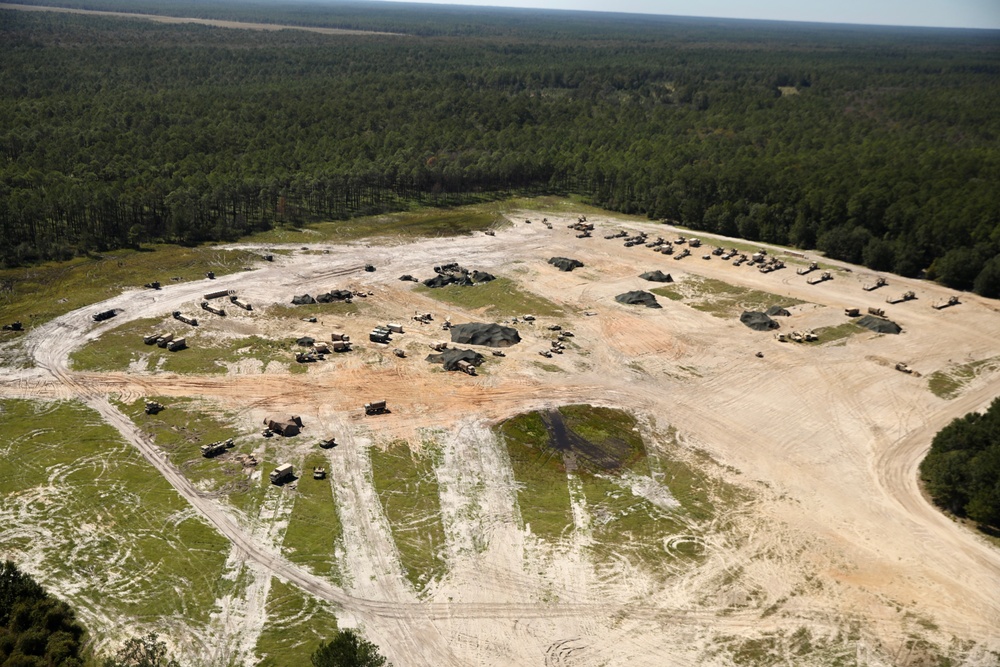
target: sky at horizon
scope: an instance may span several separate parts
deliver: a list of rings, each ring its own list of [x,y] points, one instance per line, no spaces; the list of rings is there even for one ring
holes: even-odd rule
[[[495,7],[535,8],[723,18],[777,20],[903,26],[1000,29],[1000,0],[840,0],[836,2],[812,0],[719,0],[393,0],[406,2]]]

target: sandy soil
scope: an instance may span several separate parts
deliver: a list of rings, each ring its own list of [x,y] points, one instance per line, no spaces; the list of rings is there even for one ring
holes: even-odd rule
[[[871,293],[861,289],[874,275],[842,264],[831,281],[812,286],[791,267],[769,274],[696,254],[680,261],[600,236],[622,227],[673,237],[678,229],[593,216],[595,238],[577,240],[564,219],[546,212],[555,229],[522,222],[543,215],[525,210],[510,218],[519,222],[493,237],[475,236],[380,245],[310,245],[312,252],[278,256],[275,263],[213,281],[212,289],[235,289],[255,305],[264,328],[267,303],[287,303],[291,295],[354,286],[373,291],[362,315],[300,326],[292,334],[327,339],[331,330],[346,330],[359,345],[358,353],[313,366],[308,375],[265,372],[243,363],[226,376],[200,377],[153,373],[72,373],[66,365],[70,351],[124,321],[191,308],[208,283],[173,284],[158,292],[134,291],[58,319],[25,335],[25,345],[41,370],[12,371],[0,380],[0,397],[79,397],[115,426],[234,547],[261,575],[274,574],[339,607],[343,624],[360,626],[397,665],[604,665],[729,664],[720,637],[752,637],[807,628],[819,642],[854,627],[853,647],[863,664],[905,664],[920,657],[903,644],[914,634],[943,647],[954,637],[977,642],[963,664],[994,664],[985,649],[1000,650],[1000,550],[933,509],[919,493],[916,470],[935,432],[956,416],[985,407],[1000,391],[1000,372],[984,372],[951,401],[933,396],[923,378],[894,371],[892,364],[904,360],[922,374],[1000,354],[998,303],[963,294],[962,305],[939,311],[929,307],[950,294],[936,285],[890,276],[890,286]],[[705,558],[697,567],[675,567],[665,580],[631,568],[627,561],[597,565],[585,556],[590,513],[582,493],[572,494],[575,531],[558,549],[547,546],[519,524],[514,481],[505,449],[489,431],[488,424],[522,411],[576,402],[625,407],[639,414],[653,447],[666,424],[676,428],[686,450],[705,450],[756,496],[746,510],[718,518],[718,528],[687,539],[703,542]],[[256,530],[224,503],[203,496],[108,399],[112,395],[205,396],[239,412],[249,434],[268,412],[291,411],[346,443],[330,452],[329,468],[344,530],[343,589],[286,561],[274,532]],[[519,326],[524,341],[488,363],[478,378],[435,370],[421,358],[428,342],[447,339],[437,324],[447,316],[456,323],[477,318],[412,292],[399,274],[430,275],[432,266],[451,261],[511,278],[567,310],[559,322],[574,331],[577,349],[544,361],[536,352],[548,346],[547,319]],[[432,431],[444,448],[438,474],[449,574],[421,597],[408,585],[371,485],[367,447],[399,437],[418,442]],[[857,335],[818,347],[790,344],[663,297],[661,311],[618,305],[612,298],[623,291],[656,287],[636,276],[658,267],[682,282],[698,275],[806,301],[781,323],[784,331],[842,324],[844,307],[881,307],[905,329],[900,336]],[[367,330],[384,321],[403,321],[408,331],[392,345],[415,350],[403,360],[367,342]],[[244,600],[221,622],[233,634],[261,626]],[[670,494],[647,479],[631,480],[636,491],[669,508]],[[566,274],[545,263],[554,254],[580,259],[586,267]],[[365,418],[360,405],[387,398],[392,414]],[[124,311],[112,321],[94,325],[89,314],[114,306]],[[436,323],[421,328],[409,318],[415,310],[436,313]],[[909,288],[919,300],[891,306],[884,299]],[[246,641],[228,641],[227,655],[247,656]],[[364,261],[379,267],[375,274],[362,271]]]

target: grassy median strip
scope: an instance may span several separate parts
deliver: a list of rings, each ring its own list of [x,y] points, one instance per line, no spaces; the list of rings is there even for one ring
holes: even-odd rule
[[[563,314],[562,309],[549,300],[521,289],[514,281],[499,276],[496,280],[470,286],[448,285],[444,287],[432,288],[421,285],[414,287],[414,291],[445,303],[467,310],[482,310],[491,317],[507,317],[528,314],[557,317]]]
[[[369,450],[371,458],[372,480],[393,535],[406,576],[418,591],[423,590],[430,582],[443,576],[446,570],[444,555],[445,535],[442,521],[438,482],[433,470],[438,448],[432,443],[424,443],[420,452],[413,452],[406,442],[395,442],[384,450],[373,447]]]
[[[299,588],[273,577],[266,605],[267,620],[257,642],[255,653],[260,657],[256,667],[300,667],[311,664],[310,657],[320,644],[333,638],[338,628],[336,618],[329,605],[303,593]]]
[[[286,555],[291,561],[305,566],[318,575],[326,577],[339,585],[340,575],[335,554],[342,537],[342,530],[329,478],[318,480],[313,479],[312,472],[315,467],[327,467],[326,458],[317,452],[307,457],[299,473],[294,506],[285,534],[283,545]]]

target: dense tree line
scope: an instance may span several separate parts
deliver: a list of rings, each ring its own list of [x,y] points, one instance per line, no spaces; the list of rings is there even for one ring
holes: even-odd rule
[[[301,32],[261,33],[94,17],[0,12],[0,232],[5,240],[0,257],[6,265],[158,239],[186,243],[230,238],[279,225],[516,192],[584,194],[597,205],[748,239],[819,249],[834,257],[912,276],[924,273],[950,286],[1000,297],[1000,115],[1000,51],[995,33],[829,27],[447,8],[436,11],[395,6],[193,2],[155,3],[166,13],[392,30],[410,35],[333,37]],[[123,9],[122,0],[62,1],[98,9]],[[136,12],[157,9],[133,1]]]
[[[952,422],[935,436],[930,452],[920,466],[921,476],[934,502],[954,514],[969,518],[984,525],[1000,530],[1000,398],[996,398],[985,413],[971,413]]]
[[[53,598],[29,576],[21,572],[12,561],[6,561],[0,568],[0,665],[15,667],[83,667],[90,659],[83,646],[84,628],[77,622],[74,611],[63,602]]]
[[[334,638],[327,642],[321,643],[311,657],[311,662],[314,667],[392,667],[385,657],[380,654],[376,645],[366,640],[351,629],[346,629],[338,632]]]

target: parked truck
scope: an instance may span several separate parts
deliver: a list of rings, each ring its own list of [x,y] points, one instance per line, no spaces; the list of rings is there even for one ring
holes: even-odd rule
[[[234,440],[231,438],[224,440],[200,446],[202,457],[211,458],[223,453],[229,448],[234,447]]]
[[[275,468],[269,475],[270,482],[273,484],[280,485],[294,478],[294,469],[292,465],[286,463]]]
[[[364,405],[365,414],[368,416],[388,413],[388,409],[384,400],[370,402]]]

